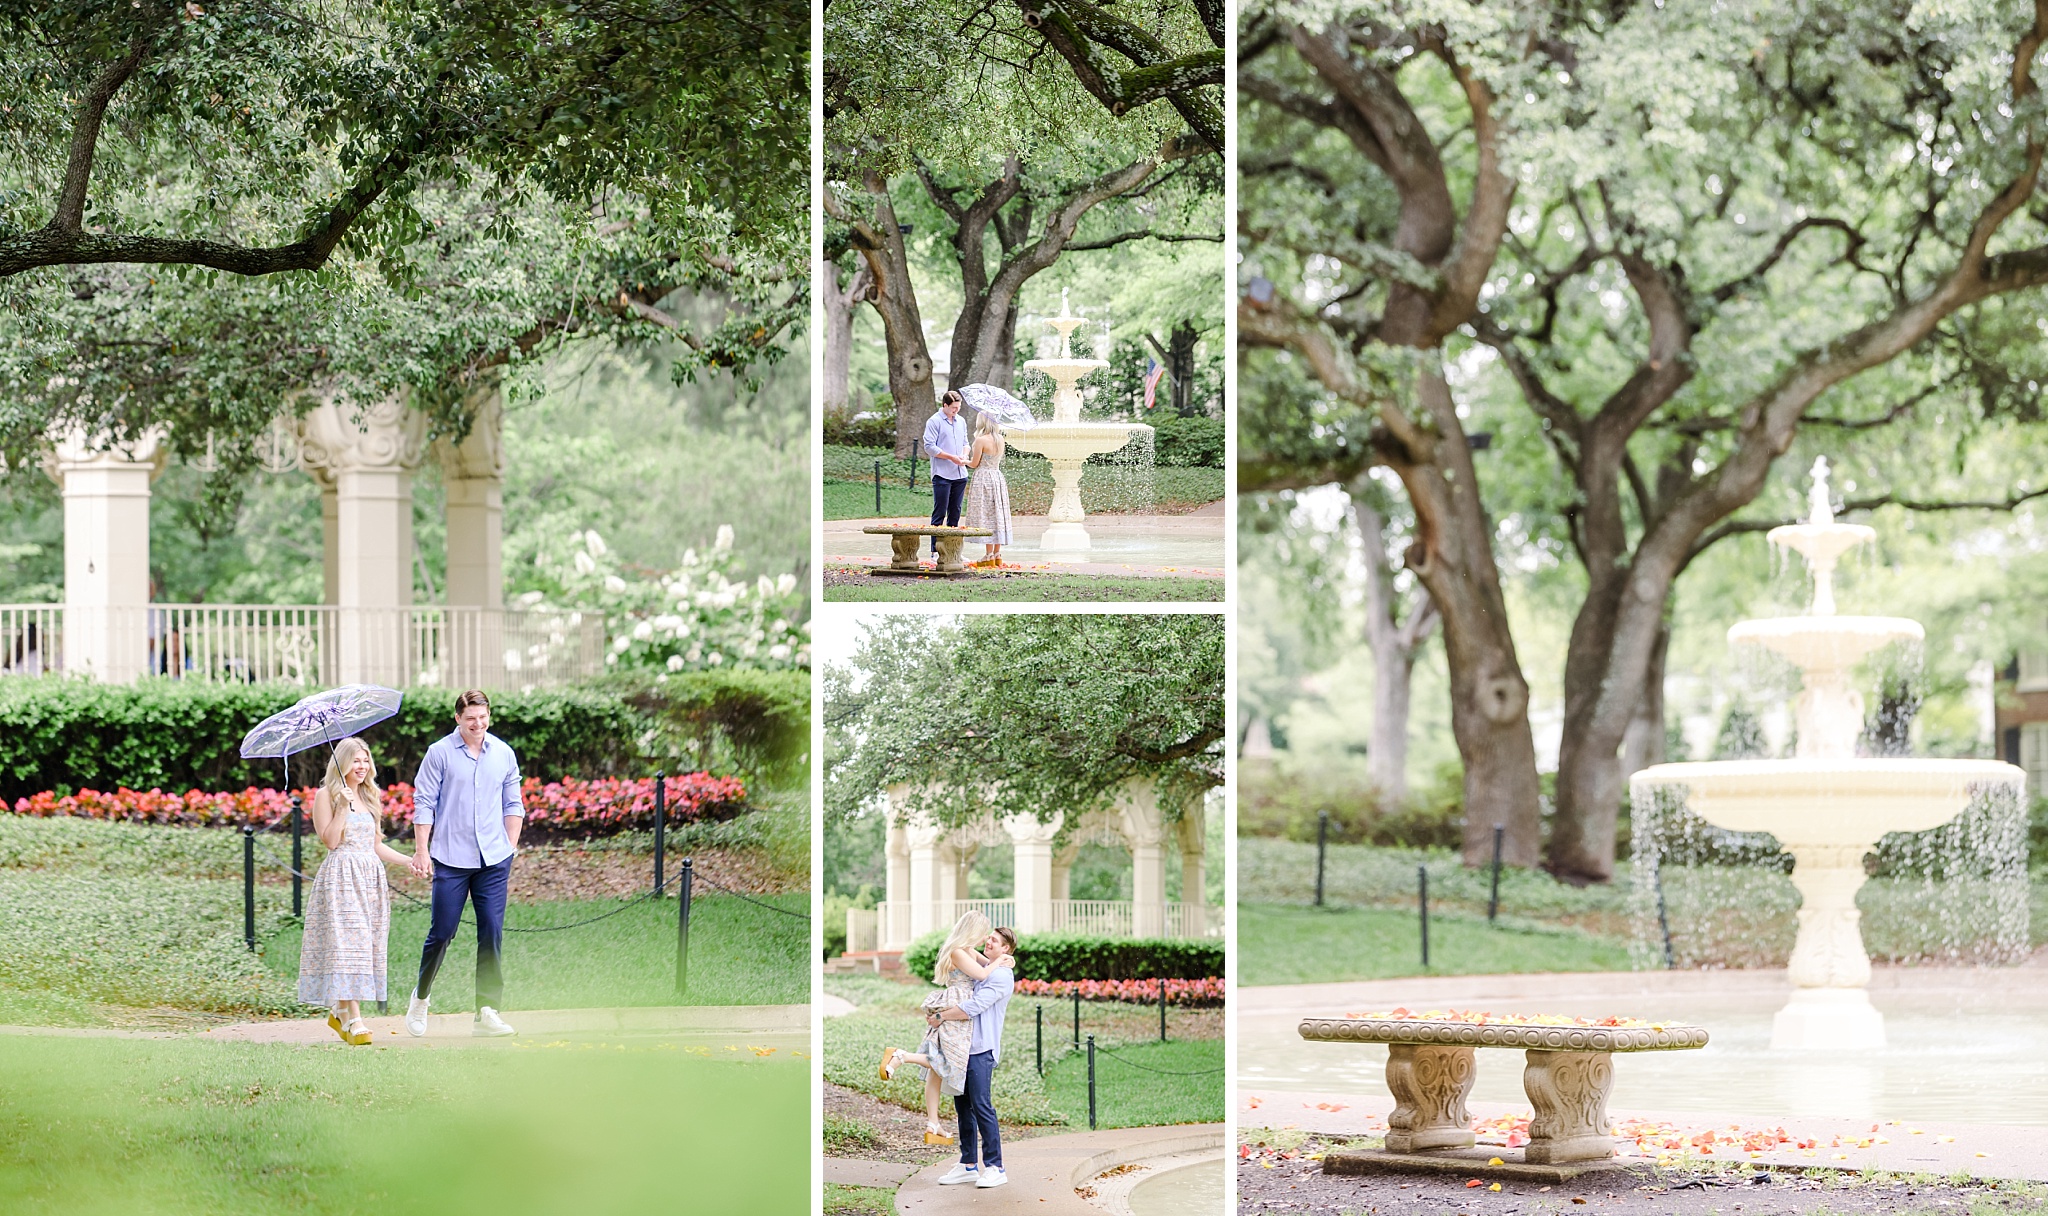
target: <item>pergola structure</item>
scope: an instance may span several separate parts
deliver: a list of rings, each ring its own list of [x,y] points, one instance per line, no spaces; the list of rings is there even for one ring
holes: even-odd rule
[[[494,387],[476,401],[477,421],[461,444],[426,440],[426,418],[396,396],[361,410],[325,398],[289,425],[287,459],[315,481],[321,493],[324,597],[320,605],[176,604],[151,602],[149,527],[151,486],[168,461],[164,435],[152,432],[122,447],[76,430],[53,437],[45,469],[61,488],[64,515],[64,599],[61,605],[0,605],[0,675],[74,674],[118,684],[149,676],[219,680],[284,680],[316,686],[356,682],[497,687],[555,684],[602,670],[603,622],[596,613],[508,611],[503,605],[502,532],[504,458],[502,397]],[[414,605],[413,480],[428,459],[439,461],[446,493],[447,571],[444,605]]]
[[[1118,790],[1111,809],[1093,811],[1071,822],[1062,814],[1045,821],[1026,814],[995,815],[971,825],[945,828],[908,808],[909,786],[893,786],[887,791],[886,898],[875,910],[849,912],[847,953],[899,954],[920,935],[950,927],[967,909],[980,909],[995,923],[1026,933],[1058,931],[1134,937],[1204,937],[1223,932],[1222,909],[1205,906],[1205,809],[1198,801],[1171,819],[1160,806],[1153,783],[1134,779]],[[1069,898],[1070,871],[1082,846],[1090,843],[1119,844],[1129,852],[1132,870],[1131,900],[1076,900]],[[969,878],[980,850],[1007,843],[1014,849],[1013,892],[1009,898],[971,899]],[[1166,861],[1169,845],[1179,855],[1183,901],[1167,901]]]

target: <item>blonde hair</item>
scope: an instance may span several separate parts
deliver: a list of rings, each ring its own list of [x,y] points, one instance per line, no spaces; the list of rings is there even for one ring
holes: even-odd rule
[[[975,429],[975,438],[979,439],[984,435],[989,435],[994,439],[999,450],[1004,446],[1004,438],[999,424],[993,415],[987,412],[979,412]]]
[[[375,780],[375,763],[366,742],[358,737],[351,736],[343,739],[333,749],[322,789],[328,794],[330,806],[340,809],[351,805],[346,774],[353,765],[359,753],[371,761],[371,773],[362,786],[368,806],[363,808],[381,819],[382,793]]]
[[[946,984],[952,952],[961,947],[975,948],[982,944],[993,931],[991,922],[985,914],[976,910],[969,910],[960,917],[939,950],[934,968],[933,983],[942,985]]]

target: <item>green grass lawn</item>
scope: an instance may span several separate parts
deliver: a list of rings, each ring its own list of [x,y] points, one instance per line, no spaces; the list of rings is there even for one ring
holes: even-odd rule
[[[218,1213],[544,1214],[667,1211],[803,1211],[808,1203],[808,1170],[767,1166],[808,1159],[809,1062],[782,1051],[768,1058],[700,1059],[671,1044],[565,1050],[529,1043],[503,1051],[320,1048],[167,1040],[0,1037],[0,1211],[27,1216],[213,1216]]]
[[[993,1100],[1005,1123],[1087,1127],[1086,1058],[1073,1054],[1073,1001],[1017,997],[1012,1000],[1005,1021],[1002,1060],[994,1073]],[[917,1007],[927,988],[879,976],[827,976],[827,990],[856,1004],[856,1013],[824,1019],[823,1079],[914,1110],[923,1110],[922,1081],[903,1074],[885,1083],[875,1070],[885,1046],[916,1050],[925,1029]],[[1168,1043],[1157,1043],[1157,1008],[1116,1002],[1082,1002],[1080,1034],[1096,1036],[1099,1045],[1130,1051],[1125,1058],[1156,1069],[1195,1071],[1222,1065],[1222,1019],[1217,1011],[1170,1010]],[[1098,1116],[1101,1127],[1220,1121],[1224,1116],[1222,1072],[1196,1077],[1169,1077],[1098,1059]],[[1117,1113],[1103,1103],[1113,1070],[1120,1095]],[[1041,1008],[1046,1077],[1036,1072]],[[1184,1054],[1195,1063],[1178,1063]]]
[[[1220,578],[1145,577],[1027,572],[1009,572],[954,579],[940,578],[876,577],[843,567],[826,570],[825,599],[839,602],[1215,602],[1224,599],[1225,581]]]
[[[895,1216],[894,1189],[851,1186],[827,1183],[825,1187],[823,1211],[828,1216]]]
[[[1114,1128],[1222,1121],[1225,1106],[1223,1042],[1218,1039],[1104,1044],[1098,1039],[1096,1072],[1097,1128]],[[1087,1060],[1085,1052],[1070,1052],[1048,1065],[1043,1084],[1050,1100],[1059,1108],[1073,1112],[1073,1122],[1084,1129],[1087,1125]]]
[[[295,995],[299,925],[290,917],[287,885],[257,887],[258,953],[244,945],[239,833],[220,830],[0,816],[0,1022],[66,1025],[132,1024],[163,1010],[246,1016],[309,1015]],[[675,902],[661,900],[588,926],[555,933],[508,933],[505,959],[508,1008],[678,1003],[673,991]],[[808,922],[720,894],[693,900],[690,990],[686,1004],[799,1003],[808,1000]],[[411,986],[425,932],[426,910],[396,897],[388,958],[392,999],[401,1002]],[[464,1010],[473,996],[474,930],[453,944],[435,993],[440,1010]],[[510,926],[561,925],[621,906],[617,899],[512,905],[507,918]],[[807,894],[763,897],[780,907],[806,912]],[[288,854],[288,842],[272,838],[270,846]]]
[[[1431,965],[1425,970],[1420,961],[1419,917],[1415,909],[1238,904],[1238,980],[1245,985],[1295,984],[1435,975],[1624,970],[1631,966],[1627,943],[1569,928],[1549,928],[1524,922],[1490,927],[1482,916],[1432,907],[1430,923]]]

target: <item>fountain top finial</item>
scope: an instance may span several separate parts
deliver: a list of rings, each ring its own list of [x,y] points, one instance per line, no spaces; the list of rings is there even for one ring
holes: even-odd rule
[[[1830,471],[1826,456],[1817,456],[1811,470],[1812,485],[1809,494],[1810,513],[1808,523],[1815,525],[1830,525],[1834,519],[1828,482]]]
[[[1071,317],[1071,312],[1069,304],[1069,289],[1063,286],[1062,291],[1062,318]]]

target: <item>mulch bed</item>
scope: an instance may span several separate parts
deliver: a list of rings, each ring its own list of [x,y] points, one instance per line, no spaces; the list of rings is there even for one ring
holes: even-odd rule
[[[923,1143],[925,1120],[921,1111],[914,1112],[844,1087],[827,1084],[822,1086],[824,1115],[860,1120],[874,1130],[881,1141],[880,1147],[862,1148],[835,1144],[825,1151],[832,1156],[916,1164],[920,1166],[958,1158],[958,1145],[928,1146]],[[1014,1126],[1005,1122],[1000,1127],[1005,1142],[1069,1130],[1062,1127]],[[952,1102],[947,1099],[942,1106],[942,1119],[949,1134],[956,1133],[952,1117]]]
[[[1468,1180],[1441,1176],[1325,1176],[1320,1161],[1295,1158],[1240,1161],[1238,1171],[1239,1214],[1327,1214],[1337,1216],[1443,1216],[1462,1212],[1480,1216],[1566,1212],[1605,1213],[1626,1216],[1766,1216],[1824,1211],[1829,1213],[2048,1212],[2048,1201],[2021,1191],[2038,1193],[2041,1188],[2025,1184],[1929,1185],[1829,1171],[1616,1170],[1552,1185],[1505,1181],[1498,1192],[1466,1185]],[[1323,1143],[1310,1139],[1296,1154],[1321,1153]]]

